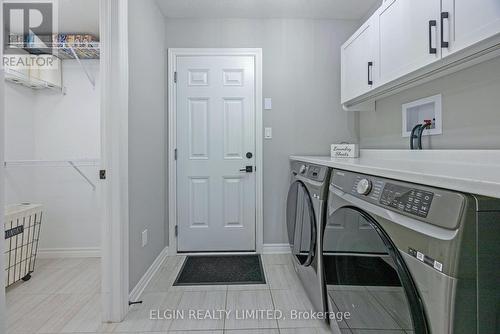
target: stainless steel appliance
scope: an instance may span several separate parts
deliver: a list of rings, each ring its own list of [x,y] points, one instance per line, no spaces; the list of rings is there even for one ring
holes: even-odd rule
[[[330,311],[342,314],[338,321],[330,321],[333,332],[340,334],[342,327],[353,331],[374,330],[385,332],[422,334],[427,333],[446,334],[450,333],[487,334],[500,333],[500,225],[500,201],[488,198],[341,170],[333,170],[330,182],[326,224],[324,232],[322,249],[325,278],[325,297]]]
[[[291,161],[291,182],[287,199],[287,226],[294,267],[316,311],[322,312],[326,311],[326,303],[323,292],[322,259],[320,255],[322,239],[321,234],[323,227],[325,215],[325,201],[328,190],[330,171],[328,167],[315,165],[297,161]]]

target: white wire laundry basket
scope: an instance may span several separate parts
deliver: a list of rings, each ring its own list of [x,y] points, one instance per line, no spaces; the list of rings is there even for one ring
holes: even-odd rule
[[[21,280],[27,281],[31,278],[31,274],[34,270],[40,232],[40,228],[43,214],[42,210],[43,206],[39,204],[16,204],[7,206],[5,212],[5,286],[7,287]]]

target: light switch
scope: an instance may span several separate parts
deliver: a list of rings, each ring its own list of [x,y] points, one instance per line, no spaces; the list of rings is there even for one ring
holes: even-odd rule
[[[267,139],[272,139],[272,128],[270,127],[266,127],[265,130],[265,134],[264,138]]]
[[[267,110],[271,110],[272,108],[272,98],[264,98],[264,109]]]

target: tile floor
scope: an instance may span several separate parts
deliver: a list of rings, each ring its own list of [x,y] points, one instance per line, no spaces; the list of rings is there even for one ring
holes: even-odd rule
[[[35,272],[28,282],[20,282],[8,288],[6,292],[6,319],[7,333],[20,333],[25,334],[46,333],[96,332],[101,328],[100,315],[100,263],[99,259],[37,259]]]
[[[100,298],[99,294],[100,274],[100,263],[98,259],[40,259],[37,263],[36,271],[30,281],[17,284],[7,289],[7,334],[30,334],[39,333],[48,334],[71,333],[182,334],[320,334],[329,332],[320,320],[301,320],[281,319],[277,320],[255,319],[235,320],[234,313],[226,319],[217,319],[193,320],[186,316],[182,319],[168,319],[150,320],[150,310],[184,310],[186,315],[191,310],[252,310],[257,309],[282,310],[286,318],[287,310],[294,309],[307,311],[313,309],[293,269],[289,255],[263,255],[263,261],[267,284],[259,285],[186,286],[180,287],[172,286],[185,257],[181,256],[167,258],[142,295],[143,304],[132,306],[125,320],[118,324],[101,324],[100,319]],[[351,330],[346,324],[342,330],[342,334],[352,334],[405,333],[401,331],[367,331]]]

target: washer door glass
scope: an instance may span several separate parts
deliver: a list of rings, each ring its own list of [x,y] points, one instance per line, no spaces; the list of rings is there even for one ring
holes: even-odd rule
[[[300,181],[295,181],[290,187],[287,199],[287,228],[289,241],[292,253],[296,258],[299,263],[305,266],[309,266],[312,262],[315,256],[316,238],[316,221],[312,199],[304,183]]]
[[[362,331],[376,330],[381,333],[428,333],[423,307],[414,283],[400,253],[380,225],[368,214],[358,208],[348,206],[329,213],[325,227],[323,241],[323,256],[327,289],[330,311],[337,312],[336,318],[340,327],[349,328]]]

